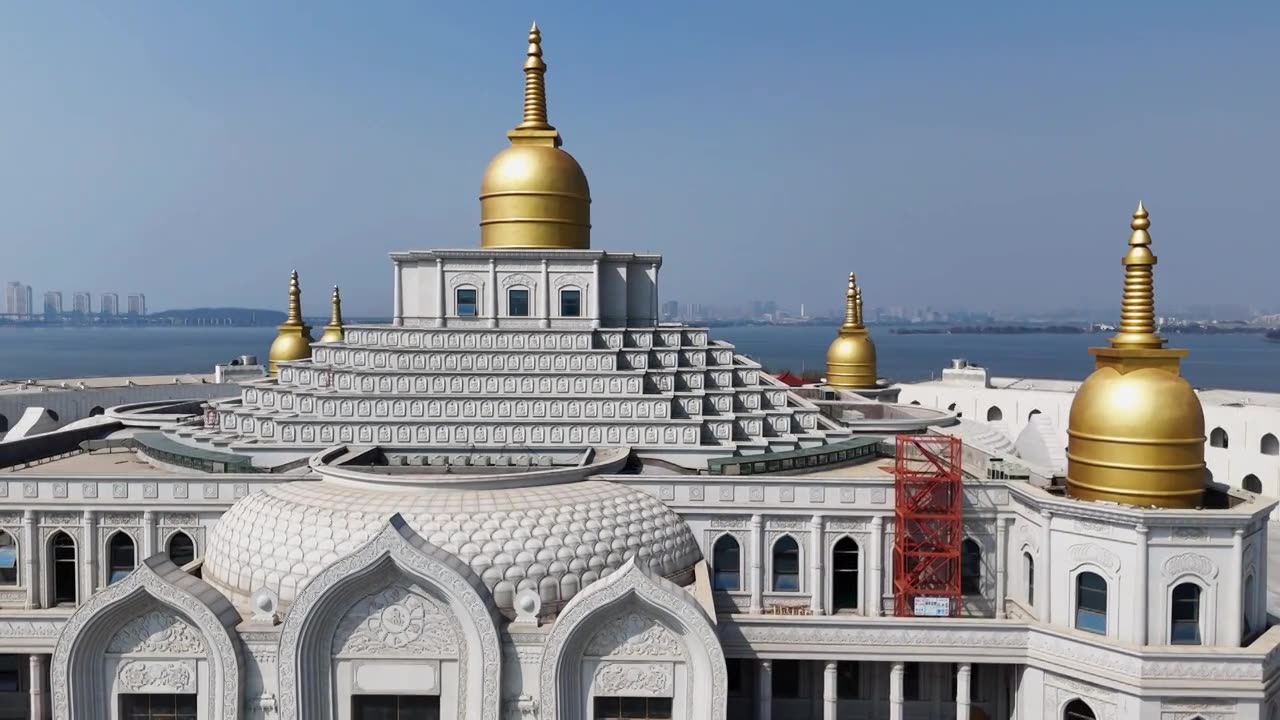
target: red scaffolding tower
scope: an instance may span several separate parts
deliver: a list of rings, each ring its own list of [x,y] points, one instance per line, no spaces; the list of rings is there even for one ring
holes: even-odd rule
[[[895,482],[896,493],[893,589],[895,616],[931,615],[952,617],[959,612],[961,591],[960,548],[963,537],[962,502],[961,439],[946,435],[897,435],[896,442]]]

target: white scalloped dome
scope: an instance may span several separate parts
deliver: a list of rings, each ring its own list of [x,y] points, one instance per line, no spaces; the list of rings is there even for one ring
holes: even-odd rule
[[[541,594],[543,614],[553,614],[585,586],[621,567],[633,554],[649,562],[653,572],[685,585],[702,555],[691,531],[681,517],[649,494],[599,479],[551,485],[494,489],[361,487],[326,480],[290,482],[244,498],[223,514],[212,532],[201,576],[243,607],[255,591],[265,587],[275,591],[284,605],[290,604],[305,585],[329,565],[373,538],[397,511],[420,536],[467,563],[494,595],[495,605],[512,613],[515,593],[528,588]]]

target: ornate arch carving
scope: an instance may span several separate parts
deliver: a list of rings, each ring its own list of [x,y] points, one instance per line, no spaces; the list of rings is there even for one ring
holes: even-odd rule
[[[571,664],[580,662],[599,632],[618,623],[640,627],[646,623],[643,632],[651,632],[654,625],[677,639],[691,675],[686,703],[689,708],[688,717],[726,720],[727,674],[725,661],[716,630],[703,609],[682,589],[662,578],[652,577],[638,565],[634,556],[609,576],[591,585],[572,599],[561,612],[546,639],[540,674],[540,716],[560,720],[580,720],[583,711],[576,703],[581,673]],[[667,637],[658,631],[653,638]],[[639,623],[631,619],[632,615],[641,618]]]
[[[1072,563],[1072,570],[1082,565],[1091,564],[1107,570],[1113,575],[1119,572],[1121,565],[1120,558],[1111,551],[1099,545],[1092,543],[1083,543],[1070,546],[1068,556]]]
[[[393,572],[438,595],[434,599],[447,606],[460,632],[459,666],[462,690],[457,697],[457,716],[462,720],[499,720],[501,692],[501,650],[495,622],[496,612],[482,582],[464,563],[418,536],[397,512],[379,534],[362,547],[335,562],[302,589],[287,614],[281,629],[279,674],[280,720],[320,720],[331,717],[332,645],[338,622],[354,605],[370,595],[369,580],[380,573]]]
[[[123,580],[91,596],[66,622],[52,656],[50,680],[54,718],[68,718],[73,704],[79,717],[91,720],[102,716],[104,702],[96,702],[93,696],[104,653],[121,633],[137,626],[137,634],[144,631],[166,632],[182,638],[182,649],[206,655],[210,672],[210,688],[202,700],[212,720],[237,720],[241,715],[241,690],[243,678],[239,641],[232,634],[241,617],[228,600],[203,581],[180,570],[163,553],[148,558]],[[198,636],[204,647],[197,648],[193,640]]]
[[[1206,583],[1210,583],[1218,575],[1218,568],[1208,557],[1194,552],[1187,552],[1167,558],[1162,566],[1162,572],[1167,580],[1172,580],[1183,575],[1192,575],[1198,577]]]
[[[482,290],[484,286],[484,279],[478,275],[473,273],[458,273],[450,275],[448,282],[448,286],[451,290],[463,285],[470,285],[475,286],[478,291]]]
[[[535,290],[537,286],[537,282],[528,275],[520,273],[515,273],[504,277],[501,281],[501,288],[505,290],[514,287],[522,286],[528,288],[531,292]]]

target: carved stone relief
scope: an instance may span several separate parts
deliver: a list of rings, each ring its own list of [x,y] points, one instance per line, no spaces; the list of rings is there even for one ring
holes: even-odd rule
[[[604,663],[596,671],[593,686],[593,694],[599,696],[624,696],[669,697],[673,694],[673,671],[670,663]]]
[[[683,655],[680,643],[670,631],[652,619],[635,613],[628,613],[606,624],[592,639],[584,654],[591,656],[654,656],[677,657]]]
[[[1120,559],[1111,551],[1099,545],[1091,543],[1075,544],[1069,548],[1068,555],[1074,566],[1086,563],[1092,563],[1113,572],[1118,572],[1121,565]]]
[[[1197,553],[1188,552],[1170,557],[1163,563],[1162,570],[1167,580],[1183,574],[1189,573],[1209,581],[1218,575],[1218,567],[1207,557]]]
[[[120,666],[117,673],[117,679],[121,688],[131,693],[194,693],[196,689],[196,677],[194,663],[178,661],[138,661],[125,661]]]
[[[205,653],[204,642],[197,630],[175,614],[157,609],[148,612],[128,623],[116,633],[108,644],[107,653],[159,655],[201,655]]]
[[[334,639],[333,653],[337,655],[416,656],[443,657],[455,657],[458,652],[459,642],[453,622],[433,600],[402,586],[395,586],[372,594],[356,603],[340,623]]]

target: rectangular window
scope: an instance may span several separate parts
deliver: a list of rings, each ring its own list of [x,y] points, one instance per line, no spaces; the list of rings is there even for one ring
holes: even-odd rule
[[[525,317],[529,316],[529,290],[525,289],[511,289],[508,293],[508,315],[515,317]]]
[[[121,718],[125,720],[197,720],[197,696],[193,694],[120,694]]]
[[[440,720],[440,702],[438,696],[411,695],[353,695],[352,700],[352,720]]]
[[[594,720],[670,720],[672,716],[672,698],[634,697],[596,697],[593,702]]]
[[[860,690],[860,665],[856,662],[837,662],[837,697],[842,700],[849,699],[859,699],[861,695]]]
[[[478,291],[474,288],[460,288],[456,290],[456,313],[460,316],[474,316],[478,315]]]
[[[576,289],[566,289],[561,291],[560,298],[560,315],[563,317],[581,317],[581,291]]]
[[[801,672],[802,662],[791,660],[775,660],[772,665],[772,697],[780,699],[794,699],[802,697],[802,683]]]

